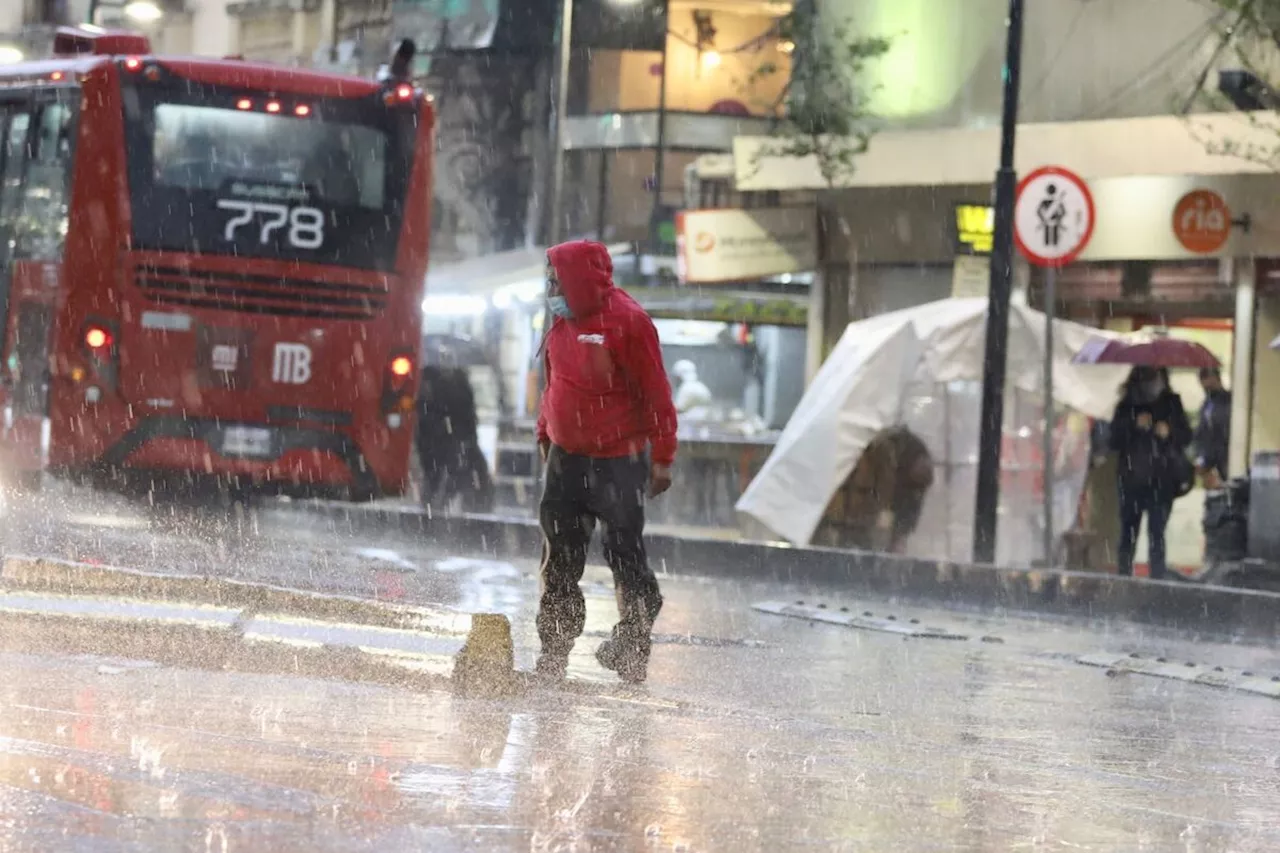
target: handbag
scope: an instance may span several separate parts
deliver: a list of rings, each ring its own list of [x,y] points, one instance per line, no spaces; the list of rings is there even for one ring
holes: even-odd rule
[[[1196,471],[1194,465],[1185,453],[1179,450],[1171,450],[1172,458],[1170,462],[1169,469],[1174,488],[1175,499],[1185,496],[1194,489],[1196,480]]]

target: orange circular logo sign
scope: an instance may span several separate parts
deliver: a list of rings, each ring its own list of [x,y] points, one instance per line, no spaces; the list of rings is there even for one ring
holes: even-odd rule
[[[715,246],[716,242],[714,236],[707,232],[698,232],[695,239],[695,248],[697,252],[703,253],[711,251]]]
[[[1221,249],[1230,237],[1231,215],[1225,200],[1218,193],[1207,190],[1196,190],[1186,194],[1178,201],[1173,214],[1173,231],[1181,245],[1190,251],[1200,253],[1210,253]]]

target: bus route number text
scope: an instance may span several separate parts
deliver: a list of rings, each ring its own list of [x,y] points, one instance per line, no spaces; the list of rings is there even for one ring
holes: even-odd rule
[[[315,207],[305,206],[291,207],[281,204],[218,199],[217,204],[218,209],[236,212],[226,223],[223,236],[229,242],[235,241],[236,230],[260,217],[260,243],[267,244],[274,233],[287,225],[286,239],[291,247],[306,249],[319,249],[324,241],[324,213]]]

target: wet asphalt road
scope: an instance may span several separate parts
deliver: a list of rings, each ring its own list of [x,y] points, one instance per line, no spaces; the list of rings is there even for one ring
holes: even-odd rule
[[[196,671],[116,658],[105,633],[101,656],[3,653],[0,662],[0,850],[608,851],[959,850],[1275,851],[1280,848],[1280,704],[1277,700],[1080,666],[1074,656],[1093,651],[1136,651],[1280,674],[1280,649],[1189,640],[1151,632],[1025,619],[998,619],[825,596],[828,602],[957,629],[969,641],[913,639],[754,613],[752,601],[814,599],[814,590],[669,578],[648,686],[627,690],[595,666],[587,640],[574,652],[572,690],[542,689],[520,699],[484,700],[278,675]],[[59,486],[38,499],[9,499],[3,550],[156,570],[217,575],[510,615],[516,633],[518,666],[532,666],[537,565],[446,555],[421,540],[353,538],[304,513],[264,510],[243,514],[156,508]],[[589,635],[607,632],[614,613],[607,572],[593,567],[586,578]]]

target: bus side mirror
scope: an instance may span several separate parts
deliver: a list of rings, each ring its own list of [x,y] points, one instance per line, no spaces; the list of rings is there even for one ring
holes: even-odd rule
[[[396,82],[409,80],[412,74],[412,64],[416,54],[416,45],[412,39],[404,39],[400,44],[390,64],[390,78]]]

